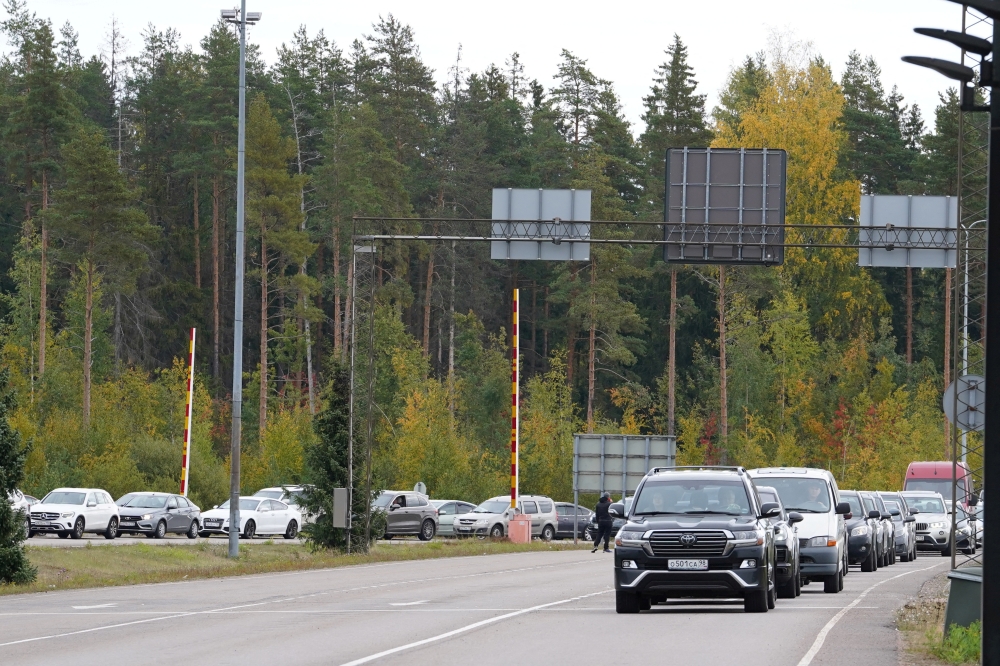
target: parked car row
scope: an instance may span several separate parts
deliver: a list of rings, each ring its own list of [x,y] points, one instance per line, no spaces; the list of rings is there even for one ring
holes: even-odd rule
[[[145,535],[159,540],[169,533],[185,535],[191,539],[229,533],[229,501],[204,512],[187,498],[178,494],[155,492],[135,492],[124,495],[115,502],[105,490],[97,488],[57,488],[39,500],[16,491],[9,499],[14,507],[25,512],[25,531],[29,539],[38,535],[53,534],[61,538],[81,539],[86,532],[100,534],[109,540],[121,535]],[[296,538],[305,520],[297,502],[301,498],[302,486],[264,489],[253,496],[240,498],[240,536],[251,539],[256,535],[280,535],[287,539]]]
[[[803,585],[821,581],[825,593],[839,593],[852,563],[866,572],[916,558],[919,551],[934,550],[948,556],[956,547],[971,555],[980,543],[979,519],[973,507],[957,506],[953,541],[950,508],[939,492],[927,490],[892,492],[841,490],[828,470],[805,468],[767,468],[748,470],[741,467],[699,466],[651,469],[630,499],[612,504],[609,513],[622,523],[616,535],[614,557],[617,613],[635,613],[672,598],[741,598],[746,612],[764,612],[775,607],[777,598],[795,598]]]

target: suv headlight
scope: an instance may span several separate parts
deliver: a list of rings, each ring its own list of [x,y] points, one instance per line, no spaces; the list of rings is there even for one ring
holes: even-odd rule
[[[642,547],[644,542],[643,538],[644,532],[638,531],[627,531],[623,529],[615,538],[615,542],[616,546],[636,547]]]
[[[805,547],[823,547],[831,545],[836,545],[836,540],[828,536],[818,536],[809,539]]]
[[[938,528],[942,529],[946,527],[946,522],[940,521],[936,522],[933,522],[929,524],[929,528],[932,529],[938,529]]]
[[[75,515],[75,512],[64,512],[66,513],[61,513],[60,516],[62,518],[66,518],[71,517]]]
[[[762,545],[764,542],[764,532],[760,530],[755,530],[751,531],[745,531],[733,532],[734,545],[738,546],[747,545]]]
[[[778,526],[778,527],[775,533],[775,542],[786,542],[788,537],[788,533],[787,529],[783,526]]]
[[[861,525],[852,529],[850,535],[851,537],[862,536],[867,535],[869,531],[868,525]]]

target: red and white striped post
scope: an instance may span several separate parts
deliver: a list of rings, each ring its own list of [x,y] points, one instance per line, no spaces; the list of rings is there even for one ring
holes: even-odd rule
[[[519,317],[518,312],[519,290],[515,288],[513,292],[512,308],[513,312],[512,327],[512,396],[511,429],[511,509],[516,511],[519,488],[519,468],[518,464],[519,450],[518,444],[519,440],[519,346],[518,339],[519,333],[518,329]]]
[[[194,380],[195,375],[194,364],[196,329],[192,327],[190,331],[189,354],[189,371],[184,436],[184,450],[182,461],[180,492],[182,496],[187,497],[189,484],[191,452],[192,423]]]

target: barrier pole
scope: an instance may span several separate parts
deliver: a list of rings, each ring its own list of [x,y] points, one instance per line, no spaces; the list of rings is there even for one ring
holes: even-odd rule
[[[519,291],[516,287],[513,291],[512,308],[512,387],[511,436],[511,507],[512,511],[516,510],[519,490],[519,452],[518,448],[519,436],[519,424],[518,420],[519,402],[519,376],[518,309]]]
[[[184,436],[184,450],[182,461],[180,492],[182,496],[187,497],[189,484],[191,451],[194,380],[195,375],[194,362],[196,335],[196,328],[192,328],[190,332],[189,351],[189,371]]]

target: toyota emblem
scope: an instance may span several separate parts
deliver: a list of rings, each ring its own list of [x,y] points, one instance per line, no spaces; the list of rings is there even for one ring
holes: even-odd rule
[[[683,534],[680,538],[680,543],[685,546],[692,546],[697,543],[697,537],[692,534]]]

